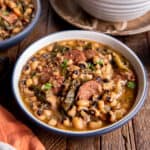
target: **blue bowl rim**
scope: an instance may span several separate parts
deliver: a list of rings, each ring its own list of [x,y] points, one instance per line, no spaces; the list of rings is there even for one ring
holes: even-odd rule
[[[0,41],[0,45],[6,45],[15,41],[19,39],[23,36],[30,32],[32,29],[36,24],[37,23],[41,13],[41,4],[40,0],[33,0],[36,1],[37,5],[37,8],[35,16],[32,20],[31,23],[28,24],[27,27],[24,28],[21,32],[14,36],[12,36],[12,37],[2,41]]]
[[[108,38],[109,38],[121,44],[130,51],[131,54],[136,58],[138,62],[141,66],[143,71],[145,80],[146,80],[146,84],[144,88],[143,94],[139,101],[135,106],[131,112],[130,112],[120,120],[115,123],[111,124],[108,128],[105,128],[99,131],[99,129],[95,130],[88,131],[82,132],[82,131],[77,132],[60,129],[54,127],[48,126],[44,123],[42,121],[38,120],[34,117],[33,117],[27,113],[27,111],[22,107],[17,98],[14,90],[14,86],[13,81],[15,77],[14,78],[14,73],[16,69],[18,63],[21,58],[21,57],[25,52],[28,48],[28,46],[26,49],[19,57],[16,62],[14,68],[12,78],[12,83],[11,81],[12,86],[12,90],[16,100],[18,104],[21,109],[25,114],[25,115],[29,117],[29,121],[30,120],[37,125],[42,128],[48,131],[50,131],[57,134],[61,135],[77,137],[93,136],[100,135],[111,132],[112,131],[119,128],[125,124],[133,118],[139,111],[143,105],[145,101],[148,91],[147,73],[146,70],[141,61],[135,53],[127,46],[119,40],[109,35],[103,34],[105,33],[99,33],[101,34]],[[66,32],[75,31],[89,32],[98,33],[94,31],[82,30],[68,30],[66,31],[61,31],[54,33],[51,34],[41,38],[30,45],[29,47],[39,41],[49,36],[50,36],[61,33]]]

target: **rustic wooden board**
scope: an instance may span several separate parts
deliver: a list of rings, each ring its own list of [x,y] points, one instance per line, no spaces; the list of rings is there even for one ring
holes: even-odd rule
[[[38,127],[27,118],[19,108],[14,99],[12,95],[10,82],[12,73],[10,73],[0,84],[0,103],[4,106],[15,115],[18,119],[24,123],[33,130],[33,131],[39,138],[46,148],[46,150],[150,150],[150,114],[149,116],[150,109],[150,100],[149,102],[150,94],[150,88],[145,104],[142,109],[129,123],[125,125],[121,128],[109,133],[102,136],[91,137],[81,138],[77,138],[63,137],[46,131]],[[43,9],[42,15],[38,24],[31,34],[23,41],[15,47],[12,48],[6,51],[0,52],[0,56],[8,56],[11,60],[13,62],[12,65],[13,66],[17,58],[24,50],[28,46],[33,42],[41,37],[54,32],[62,30],[71,29],[76,29],[62,20],[57,16],[49,5],[47,0],[42,1]],[[145,33],[134,36],[118,37],[122,41],[134,50],[145,64],[148,74],[148,78],[150,83],[150,58],[149,60],[150,54],[150,32]]]

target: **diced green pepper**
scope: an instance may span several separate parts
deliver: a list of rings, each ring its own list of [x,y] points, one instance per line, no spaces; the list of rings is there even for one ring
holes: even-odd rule
[[[136,87],[136,83],[132,81],[128,81],[127,86],[129,88],[134,89]]]
[[[50,90],[52,88],[52,84],[51,83],[48,83],[44,84],[44,85],[43,89],[46,90]]]

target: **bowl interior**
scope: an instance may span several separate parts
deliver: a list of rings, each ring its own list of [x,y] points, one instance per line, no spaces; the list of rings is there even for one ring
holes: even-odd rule
[[[127,47],[123,44],[117,40],[111,37],[101,33],[99,33],[88,31],[66,31],[64,32],[56,33],[48,36],[34,43],[30,46],[24,52],[20,57],[17,62],[14,70],[12,84],[14,93],[17,101],[20,106],[23,110],[30,118],[43,127],[47,129],[51,129],[53,131],[64,134],[81,135],[91,134],[99,132],[101,134],[112,130],[122,125],[134,116],[139,109],[143,103],[144,99],[143,101],[146,91],[146,78],[147,80],[143,66],[137,56]],[[65,40],[69,40],[72,39],[85,39],[94,41],[102,43],[108,45],[119,52],[120,53],[128,59],[135,69],[138,78],[139,86],[137,97],[135,101],[134,105],[132,109],[124,118],[117,122],[113,124],[100,129],[95,130],[91,131],[75,132],[77,131],[66,131],[61,129],[57,129],[53,127],[51,127],[35,118],[28,110],[24,104],[21,98],[19,91],[18,83],[23,66],[25,65],[29,58],[42,48],[53,42]]]

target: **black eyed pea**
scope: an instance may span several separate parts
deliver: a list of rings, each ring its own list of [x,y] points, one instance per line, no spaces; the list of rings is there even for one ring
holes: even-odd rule
[[[102,127],[102,121],[91,121],[91,123],[90,121],[88,125],[90,129],[97,129]]]
[[[117,121],[116,114],[113,112],[111,111],[109,112],[110,116],[110,122],[112,122],[112,123]]]
[[[47,118],[46,117],[43,113],[39,115],[36,111],[36,114],[35,114],[38,119],[42,121],[43,121]]]
[[[78,106],[77,109],[77,111],[86,110],[88,110],[88,107],[82,106]]]
[[[87,122],[91,121],[90,120],[90,115],[88,115],[83,109],[80,113],[83,119]]]
[[[28,89],[29,88],[24,88],[23,91],[25,95],[30,96],[34,96],[34,92]]]
[[[63,121],[63,125],[67,127],[71,127],[71,123],[68,117],[67,119],[66,119]]]
[[[89,107],[90,103],[89,100],[78,100],[77,103],[78,107],[79,106]]]
[[[27,66],[23,71],[24,74],[26,75],[30,74],[31,70],[31,68]]]
[[[51,117],[52,113],[52,111],[50,110],[44,110],[43,112],[46,117],[49,118]]]
[[[126,114],[127,110],[123,108],[115,111],[116,117],[118,119],[120,119]]]
[[[68,114],[70,117],[74,117],[76,114],[76,106],[73,106],[68,112]]]
[[[26,86],[29,87],[33,84],[32,79],[30,78],[26,80]]]
[[[95,115],[97,117],[99,117],[101,113],[100,112],[99,110],[94,107],[93,106],[90,110],[95,112],[94,116]]]
[[[110,104],[111,107],[116,107],[118,103],[117,100],[113,100]]]
[[[27,8],[24,14],[24,16],[30,16],[28,15],[32,14],[33,11],[32,8]]]
[[[53,45],[49,45],[47,48],[48,51],[52,51],[53,49]]]
[[[48,122],[48,124],[52,126],[56,126],[57,124],[57,119],[55,118],[51,118]]]
[[[107,113],[105,109],[105,106],[104,101],[98,101],[98,107],[101,112],[105,114],[106,113]]]
[[[32,62],[31,66],[32,70],[36,70],[36,69],[38,66],[39,62],[37,61],[33,61],[35,62]]]
[[[17,34],[15,33],[19,33],[22,29],[21,27],[17,27],[13,29],[12,33]]]
[[[84,130],[86,128],[85,123],[83,119],[79,117],[74,117],[72,120],[73,127],[79,130]]]

